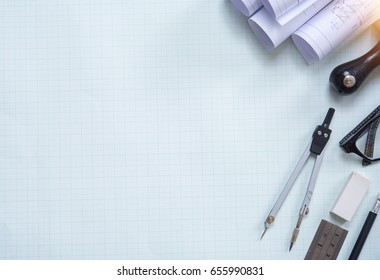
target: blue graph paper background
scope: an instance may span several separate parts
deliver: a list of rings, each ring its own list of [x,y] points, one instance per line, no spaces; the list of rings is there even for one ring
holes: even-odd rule
[[[339,97],[329,88],[328,77],[334,67],[367,51],[380,35],[372,28],[346,42],[321,62],[307,66],[290,40],[269,54],[255,38],[246,21],[227,0],[154,1],[108,0],[2,0],[0,7],[0,259],[303,259],[321,219],[327,219],[350,230],[339,258],[347,258],[363,222],[380,189],[379,164],[362,168],[358,158],[343,153],[338,146],[339,140],[379,104],[379,70],[374,73],[359,92],[349,97]],[[275,224],[263,240],[259,241],[265,218],[307,144],[316,125],[321,123],[329,107],[337,109],[331,127],[333,131],[320,172],[309,215],[304,221],[298,240],[291,253],[287,251],[312,167],[311,163],[306,166],[280,212]],[[371,188],[351,222],[343,224],[331,217],[329,212],[352,170],[371,179]],[[375,223],[361,257],[367,259],[380,259],[379,223]]]

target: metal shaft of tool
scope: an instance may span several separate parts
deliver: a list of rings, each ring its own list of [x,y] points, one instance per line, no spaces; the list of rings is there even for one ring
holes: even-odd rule
[[[261,237],[262,238],[266,231],[271,225],[274,221],[277,214],[283,204],[293,185],[311,153],[310,151],[311,143],[312,142],[310,142],[303,154],[296,167],[287,182],[280,195],[275,203],[266,220],[264,224],[265,228],[264,232]]]
[[[316,157],[316,159],[310,179],[306,193],[302,205],[300,209],[299,216],[297,223],[292,235],[290,245],[289,251],[291,250],[295,242],[296,242],[303,218],[305,216],[309,213],[309,206],[315,188],[317,177],[319,172],[324,152],[323,150],[322,153]]]
[[[296,227],[295,228],[292,235],[290,245],[289,250],[290,252],[292,248],[297,239],[300,229],[301,224],[304,216],[303,214],[299,214],[299,216]]]

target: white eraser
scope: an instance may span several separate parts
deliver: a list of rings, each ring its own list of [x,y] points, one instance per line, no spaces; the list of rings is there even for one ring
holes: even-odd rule
[[[334,206],[330,212],[338,216],[347,221],[350,221],[369,188],[370,184],[369,180],[361,175],[355,172],[353,172],[350,177],[342,192],[338,198]]]

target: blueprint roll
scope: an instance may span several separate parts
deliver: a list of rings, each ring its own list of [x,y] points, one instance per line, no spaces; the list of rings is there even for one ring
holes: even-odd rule
[[[314,3],[318,1],[316,0],[262,0],[263,5],[268,12],[272,17],[277,18],[283,15],[291,10],[303,2],[311,2],[312,5]]]
[[[236,7],[234,8],[238,9],[244,16],[249,17],[262,7],[262,0],[231,0],[232,4]]]
[[[298,29],[315,15],[327,5],[332,0],[319,0],[303,12],[284,25],[279,24],[268,12],[266,9],[262,8],[249,19],[249,24],[251,28],[257,37],[263,44],[268,50],[272,50],[278,46],[288,38]]]
[[[335,0],[293,34],[292,38],[296,46],[307,63],[311,64],[323,58],[346,39],[372,24],[380,15],[380,0]]]

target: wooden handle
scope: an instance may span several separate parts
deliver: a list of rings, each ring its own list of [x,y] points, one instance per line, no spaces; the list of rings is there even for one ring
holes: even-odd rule
[[[380,40],[371,50],[362,56],[358,58],[340,65],[333,70],[330,75],[330,83],[333,88],[341,95],[347,95],[351,94],[356,91],[368,76],[380,63]]]

